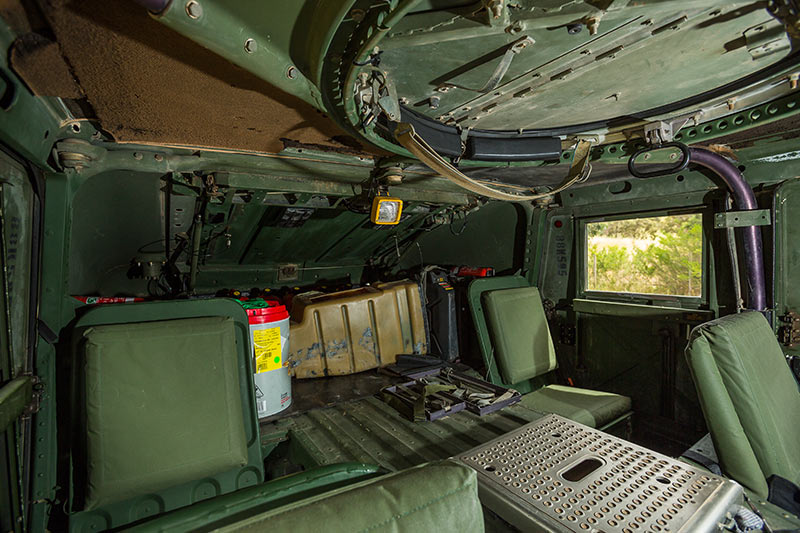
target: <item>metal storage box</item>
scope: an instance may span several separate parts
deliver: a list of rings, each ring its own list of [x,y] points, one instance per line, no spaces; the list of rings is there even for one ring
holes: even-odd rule
[[[410,281],[398,281],[328,294],[315,293],[297,296],[292,304],[289,365],[290,370],[297,379],[350,374],[395,363],[397,354],[426,354],[428,350],[422,304],[418,285]]]

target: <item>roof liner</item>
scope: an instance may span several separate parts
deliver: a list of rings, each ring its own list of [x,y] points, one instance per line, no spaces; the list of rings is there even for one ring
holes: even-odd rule
[[[283,147],[282,139],[341,148],[361,148],[358,142],[347,136],[323,114],[294,96],[287,94],[155,21],[145,11],[131,1],[80,0],[55,3],[46,14],[65,57],[103,128],[121,142],[173,144],[268,152],[279,152]]]

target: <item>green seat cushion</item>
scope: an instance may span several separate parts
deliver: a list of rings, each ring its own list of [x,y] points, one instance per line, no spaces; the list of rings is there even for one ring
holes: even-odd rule
[[[750,312],[724,317],[699,326],[693,330],[686,353],[688,363],[694,379],[703,412],[723,470],[730,476],[763,498],[767,495],[766,478],[775,474],[796,483],[800,482],[800,392],[770,325],[760,313]]]
[[[89,327],[83,332],[86,442],[85,510],[142,495],[245,465],[248,461],[233,320],[227,316]]]
[[[499,368],[504,379],[509,383],[515,383],[543,375],[557,368],[557,361],[539,291],[535,286],[500,290],[488,291],[483,294],[483,304]]]
[[[483,512],[478,498],[477,477],[475,471],[457,462],[448,460],[419,466],[331,491],[249,517],[214,530],[222,532],[301,531],[333,533],[400,531],[431,532],[456,531],[460,533],[484,532]]]
[[[599,428],[631,411],[631,401],[629,397],[611,393],[557,385],[549,385],[523,396],[521,401],[523,405],[533,410],[545,413],[554,413],[579,423],[595,428]]]

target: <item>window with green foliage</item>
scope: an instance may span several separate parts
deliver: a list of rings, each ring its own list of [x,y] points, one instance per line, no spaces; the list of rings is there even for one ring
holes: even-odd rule
[[[630,219],[586,223],[587,243],[586,290],[596,291],[655,294],[700,297],[702,288],[702,216],[698,214],[681,215]]]

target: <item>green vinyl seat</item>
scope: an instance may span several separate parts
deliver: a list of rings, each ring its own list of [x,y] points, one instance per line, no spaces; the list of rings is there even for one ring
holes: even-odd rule
[[[521,384],[526,386],[539,380],[558,368],[558,363],[539,291],[536,287],[530,287],[525,279],[518,276],[509,276],[474,280],[470,286],[470,304],[479,342],[490,376],[494,382],[517,387]],[[557,414],[592,427],[605,428],[630,415],[632,402],[629,397],[611,393],[558,385],[542,384],[524,396],[522,402],[528,407],[540,412]],[[491,371],[496,364],[497,371]]]
[[[72,346],[73,355],[72,474],[70,527],[71,531],[99,531],[119,526],[263,481],[263,472],[253,394],[247,318],[242,307],[230,300],[206,300],[100,306],[90,310],[79,319],[73,331]]]
[[[604,428],[631,412],[631,401],[629,397],[612,393],[555,384],[550,384],[525,395],[521,400],[521,404],[534,410],[546,413],[554,413],[587,426],[595,428]]]
[[[768,495],[768,478],[776,475],[800,485],[800,392],[774,333],[764,316],[756,312],[747,312],[717,319],[696,327],[692,332],[686,351],[687,360],[698,394],[701,405],[723,472],[765,500]]]
[[[303,483],[292,484],[293,478],[314,476],[314,471],[270,481],[260,486],[214,500],[206,501],[144,523],[131,530],[142,533],[181,533],[197,530],[227,532],[319,532],[336,533],[393,531],[400,532],[456,531],[467,533],[479,533],[484,531],[483,511],[478,496],[477,476],[475,470],[450,459],[421,465],[397,472],[354,482],[302,498]],[[324,477],[305,485],[318,484]]]

